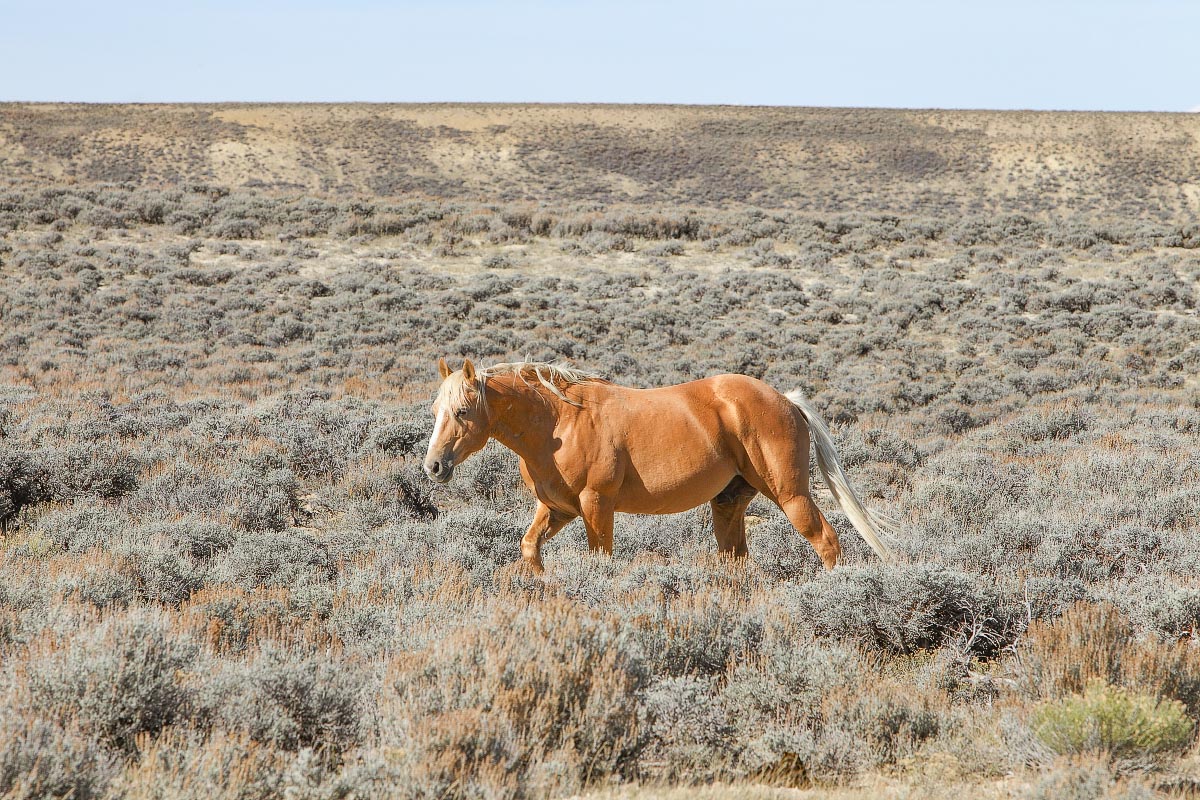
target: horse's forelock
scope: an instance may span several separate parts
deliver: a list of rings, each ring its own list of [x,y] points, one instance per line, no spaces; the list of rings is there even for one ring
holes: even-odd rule
[[[455,372],[444,380],[435,399],[435,408],[451,413],[471,402],[468,393],[471,383],[465,379],[461,372]],[[477,396],[475,402],[483,402],[483,380],[481,376],[475,388]]]

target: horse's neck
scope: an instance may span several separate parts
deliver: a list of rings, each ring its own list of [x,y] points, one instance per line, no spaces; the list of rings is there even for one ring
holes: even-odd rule
[[[561,401],[537,389],[523,385],[519,380],[511,380],[506,377],[490,379],[488,387],[488,404],[492,418],[491,423],[491,436],[526,460],[535,459],[539,453],[551,451],[555,428],[564,406]]]

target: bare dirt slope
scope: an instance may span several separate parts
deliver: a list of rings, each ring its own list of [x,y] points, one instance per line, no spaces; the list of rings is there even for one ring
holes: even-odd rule
[[[0,104],[0,182],[131,182],[152,186],[203,182],[305,193],[403,195],[506,201],[690,204],[702,206],[750,205],[822,212],[857,211],[908,213],[1012,212],[1169,219],[1189,218],[1200,212],[1200,115],[1170,114],[924,111],[860,109],[567,105],[74,105]]]

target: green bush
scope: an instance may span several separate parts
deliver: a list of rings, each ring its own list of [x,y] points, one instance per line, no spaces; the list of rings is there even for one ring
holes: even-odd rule
[[[1093,680],[1082,694],[1043,704],[1035,710],[1033,727],[1038,739],[1058,754],[1108,753],[1115,757],[1133,758],[1183,749],[1191,739],[1194,725],[1181,702],[1140,693]]]

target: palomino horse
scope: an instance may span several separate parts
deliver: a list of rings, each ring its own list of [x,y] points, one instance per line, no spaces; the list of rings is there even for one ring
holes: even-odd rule
[[[443,381],[434,404],[435,425],[423,468],[434,481],[449,482],[455,467],[493,438],[519,455],[521,475],[538,500],[534,518],[521,543],[522,557],[538,572],[543,571],[540,546],[577,516],[584,520],[590,549],[612,553],[614,513],[663,514],[681,512],[709,501],[719,550],[743,557],[747,552],[744,512],[759,492],[777,504],[831,570],[842,553],[837,535],[811,498],[809,479],[809,436],[815,438],[817,463],[834,498],[860,534],[885,562],[893,558],[879,535],[884,526],[854,494],[841,467],[829,431],[800,391],[784,395],[758,380],[743,375],[722,375],[665,388],[637,389],[618,386],[582,371],[549,363],[498,364],[478,371],[468,359],[460,371],[452,372],[443,358],[438,364]]]

